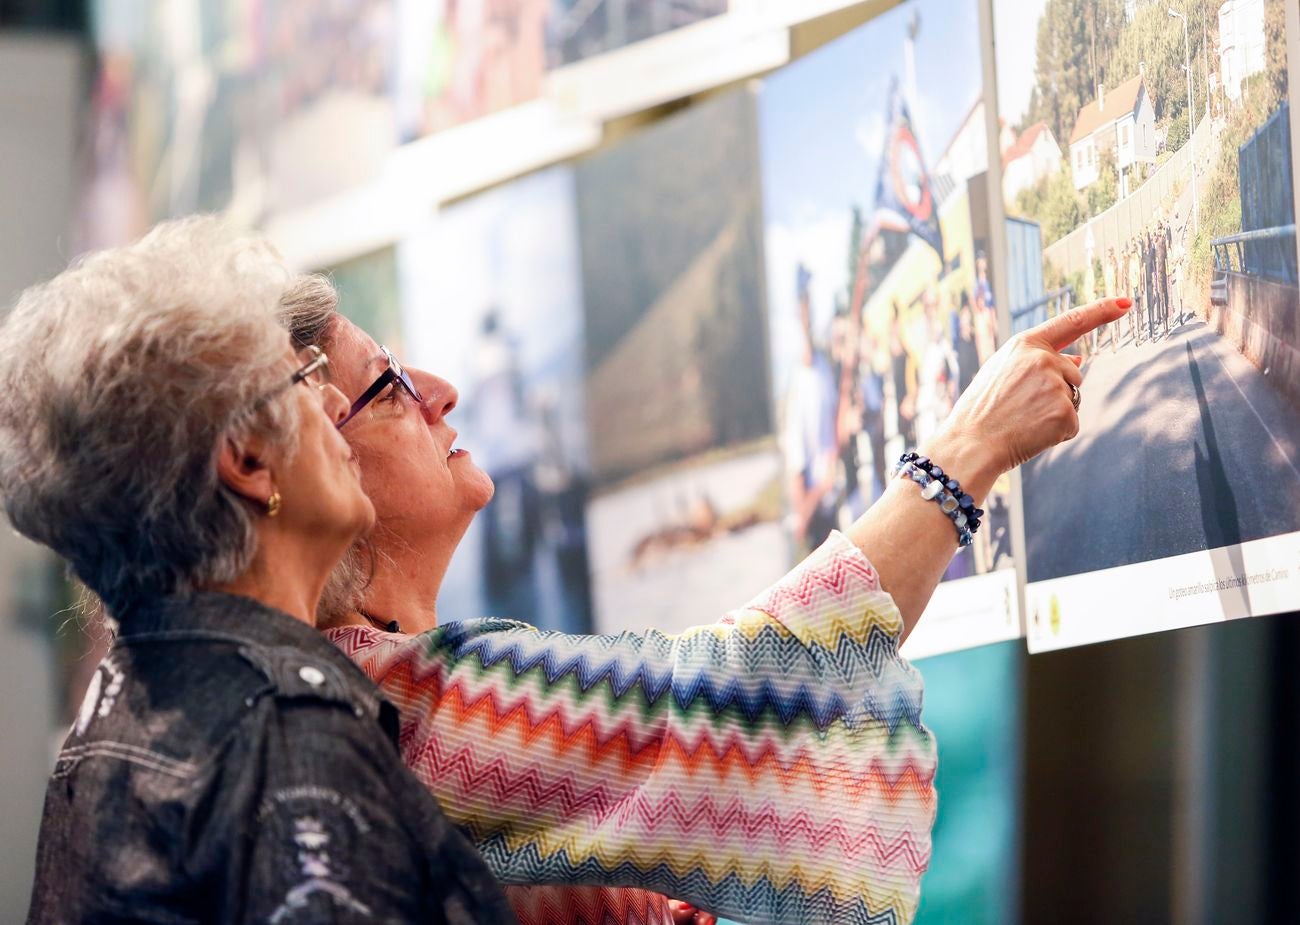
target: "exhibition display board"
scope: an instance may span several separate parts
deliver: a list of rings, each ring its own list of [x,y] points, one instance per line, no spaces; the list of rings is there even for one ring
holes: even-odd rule
[[[1002,190],[1010,230],[1019,241],[1008,275],[1039,282],[1021,288],[1009,310],[1014,330],[1021,329],[1071,305],[1111,296],[1129,296],[1137,304],[1126,318],[1077,346],[1086,359],[1080,436],[1023,467],[1028,647],[1038,651],[1205,623],[1300,609],[1300,437],[1296,249],[1288,96],[1286,13],[1284,0],[1190,0],[1179,5],[997,0],[993,3],[1003,166]]]
[[[786,475],[789,533],[801,553],[821,542],[829,529],[848,526],[882,493],[901,453],[928,442],[978,368],[999,346],[999,324],[989,257],[987,108],[984,102],[978,3],[925,0],[899,7],[763,81],[759,107],[764,201],[768,314],[774,389]],[[937,594],[904,650],[911,658],[1019,637],[1020,624],[1011,520],[1014,508],[1011,478],[1003,477],[985,503],[987,517],[974,545],[957,553]]]

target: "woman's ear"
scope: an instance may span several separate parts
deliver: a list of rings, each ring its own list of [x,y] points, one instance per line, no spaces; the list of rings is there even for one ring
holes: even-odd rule
[[[218,480],[227,488],[260,508],[265,508],[270,498],[276,491],[273,474],[265,459],[265,442],[255,438],[239,441],[227,436],[222,442],[217,457]]]

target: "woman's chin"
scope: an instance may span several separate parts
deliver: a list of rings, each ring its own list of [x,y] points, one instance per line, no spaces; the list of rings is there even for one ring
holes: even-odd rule
[[[459,488],[465,507],[475,513],[483,509],[491,500],[494,495],[495,487],[491,477],[483,470],[474,465],[472,460],[466,459],[461,463],[466,467],[458,475]]]

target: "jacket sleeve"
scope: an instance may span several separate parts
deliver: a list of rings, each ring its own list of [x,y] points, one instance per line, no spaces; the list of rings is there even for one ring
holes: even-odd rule
[[[650,888],[747,923],[857,923],[912,920],[916,910],[935,811],[936,744],[921,722],[921,677],[897,652],[902,619],[865,557],[838,534],[760,597],[718,622],[674,637],[652,631],[611,636],[568,636],[495,619],[450,625],[410,638],[355,627],[332,634],[402,709],[404,759],[475,840],[498,876],[510,883],[594,884]]]

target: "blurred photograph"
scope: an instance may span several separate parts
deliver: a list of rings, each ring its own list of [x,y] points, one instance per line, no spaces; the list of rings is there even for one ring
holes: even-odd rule
[[[359,256],[324,269],[338,293],[340,312],[399,357],[405,353],[406,340],[403,331],[401,292],[397,248],[391,247],[365,255]]]
[[[440,609],[450,620],[492,615],[521,620],[544,629],[581,633],[591,626],[586,510],[590,469],[584,413],[583,309],[572,170],[558,167],[473,198],[442,211],[425,229],[400,244],[400,273],[408,362],[436,372],[473,398],[447,419],[459,434],[455,445],[467,449],[496,485],[493,500],[476,519],[455,554],[440,595]]]
[[[653,628],[670,634],[717,621],[764,590],[768,577],[786,567],[789,545],[781,527],[781,460],[770,440],[765,447],[695,459],[597,496],[590,505],[591,565],[597,633],[615,633]]]
[[[753,95],[744,89],[698,106],[578,165],[577,180],[584,297],[586,305],[587,376],[593,476],[604,487],[654,467],[763,438],[772,433],[764,326],[760,207]]]
[[[1300,531],[1300,347],[1293,323],[1297,286],[1284,2],[1280,0],[1188,0],[1170,5],[1096,0],[997,1],[994,5],[1002,128],[1003,190],[1011,242],[1012,324],[1017,331],[1093,298],[1128,297],[1135,305],[1126,317],[1077,345],[1087,378],[1080,413],[1083,436],[1034,460],[1024,470],[1028,579],[1038,582],[1221,549]],[[1184,566],[1169,574],[1171,610],[1196,606],[1238,617],[1271,610],[1270,604],[1239,586],[1183,596],[1178,587],[1253,580],[1266,572],[1231,552],[1200,569]],[[1080,608],[1065,596],[1038,605],[1031,629],[1050,641]],[[1246,491],[1238,472],[1255,471],[1273,487],[1268,491]],[[1111,590],[1132,579],[1118,571],[1104,581]]]
[[[91,14],[99,56],[89,117],[91,159],[79,233],[87,248],[125,243],[159,218],[230,208],[250,222],[296,208],[370,179],[397,142],[393,90],[395,4],[390,0],[288,0],[264,5],[188,0],[158,4],[95,0]]]
[[[912,664],[926,677],[926,721],[941,746],[936,788],[942,794],[935,826],[933,859],[925,880],[915,925],[939,925],[959,922],[963,925],[984,925],[1033,920],[1018,914],[1022,859],[1021,833],[1023,826],[1024,782],[1019,760],[1025,747],[1023,686],[1026,660],[1021,642],[1012,641],[921,659]]]
[[[728,6],[728,0],[593,0],[552,0],[547,29],[548,63],[553,67],[578,61],[724,13]]]
[[[977,371],[998,347],[998,318],[989,248],[987,136],[976,3],[919,2],[889,12],[764,81],[759,105],[773,394],[787,485],[786,527],[797,552],[817,547],[831,530],[850,526],[883,492],[901,455],[929,441]],[[984,504],[989,514],[973,545],[958,551],[944,577],[960,579],[1005,572],[995,583],[1014,589],[1010,480],[1004,476]],[[986,583],[979,592],[936,602],[936,608],[967,622],[978,609],[994,639],[1019,632],[1014,597]]]
[[[398,11],[397,76],[396,84],[399,130],[403,140],[418,138],[539,97],[546,68],[546,29],[551,0],[395,0]]]
[[[728,575],[768,575],[783,569],[789,555],[779,527],[779,478],[773,467],[772,425],[767,380],[754,97],[746,89],[707,102],[579,165],[577,179],[586,321],[588,415],[595,496],[591,507],[597,625],[605,632],[653,626],[667,630],[715,620],[743,602]]]

